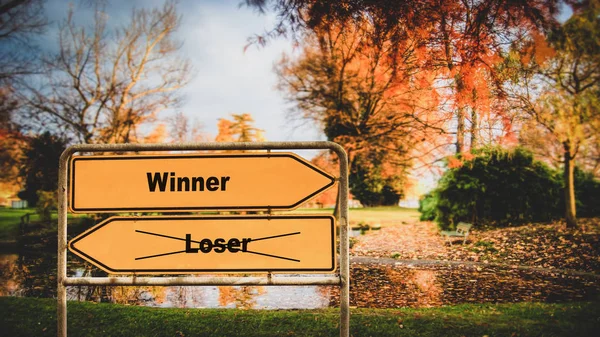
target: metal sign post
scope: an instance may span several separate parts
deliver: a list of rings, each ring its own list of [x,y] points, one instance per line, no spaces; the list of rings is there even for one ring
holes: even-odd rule
[[[349,337],[349,253],[348,230],[348,167],[347,156],[342,147],[334,142],[310,142],[215,143],[74,145],[65,150],[61,156],[59,164],[57,310],[57,336],[67,337],[67,286],[86,286],[95,285],[118,286],[186,286],[221,285],[225,286],[246,285],[335,285],[340,287],[340,336]],[[261,157],[287,159],[288,163],[275,166],[275,172],[284,174],[288,164],[299,167],[298,174],[304,175],[296,180],[307,179],[312,181],[308,189],[297,191],[288,199],[278,204],[267,198],[252,204],[235,205],[209,204],[162,205],[163,210],[186,209],[249,209],[253,210],[292,209],[333,185],[333,178],[296,155],[279,153],[270,150],[301,150],[306,149],[327,149],[336,153],[339,159],[340,172],[338,180],[340,237],[339,274],[330,276],[284,277],[271,276],[241,277],[136,277],[137,273],[170,273],[169,269],[180,271],[177,267],[150,264],[149,268],[131,265],[103,268],[108,271],[122,273],[133,273],[134,277],[67,277],[67,214],[69,205],[68,199],[69,165],[75,153],[88,153],[105,152],[116,153],[139,152],[252,150],[268,152],[259,154],[247,154],[249,158],[257,159]],[[197,217],[177,218],[174,222],[182,226],[174,233],[159,233],[148,218],[111,218],[110,221],[134,222],[130,219],[148,224],[154,231],[132,226],[127,235],[138,235],[172,241],[164,244],[177,246],[173,252],[184,256],[207,257],[217,251],[221,253],[258,255],[267,260],[279,261],[277,266],[264,265],[264,260],[258,260],[252,272],[259,271],[270,272],[279,270],[304,271],[330,271],[336,268],[332,259],[335,255],[332,242],[331,227],[323,231],[323,224],[313,228],[317,221],[312,221],[307,225],[292,224],[294,216],[251,217],[261,229],[262,237],[253,237],[240,226],[239,231],[213,233],[215,237],[198,239],[196,235],[185,221],[231,221],[238,224],[242,219],[197,216]],[[185,178],[189,181],[195,178],[198,185],[196,192],[200,192],[200,179],[209,193],[214,189],[234,188],[232,174],[239,174],[234,171],[217,176],[213,173],[186,172],[177,176],[177,172],[156,166],[153,170],[142,172],[141,182],[149,185],[145,188],[150,190],[153,183],[156,190],[182,189],[182,193],[191,192],[192,187],[186,187]],[[326,255],[326,259],[316,258],[312,254],[297,256],[259,252],[256,248],[267,247],[260,239],[271,237],[286,237],[297,244],[302,244],[302,232],[312,231],[326,237],[323,243],[310,248],[320,247],[322,251],[318,256]],[[94,250],[93,240],[84,243],[84,236],[111,234],[107,220],[71,241],[71,247],[76,254],[97,265],[94,261],[102,262],[90,255],[104,253],[96,251],[92,254],[90,249]],[[291,225],[287,233],[275,233],[265,222],[276,218]],[[115,205],[109,203],[101,205],[101,211],[89,203],[77,210],[84,212],[110,211]],[[129,205],[123,208],[132,211],[140,207],[148,210],[162,207],[160,202],[148,205]],[[133,250],[139,261],[145,261],[157,254]],[[187,272],[201,272],[208,268],[194,267]],[[236,156],[218,154],[219,159]],[[169,157],[183,157],[187,159],[194,156],[181,156],[165,155]],[[225,271],[237,269],[233,263]],[[175,187],[167,186],[172,177]],[[218,257],[227,261],[227,254]],[[111,156],[110,158],[128,158],[124,156]],[[307,265],[296,265],[305,261]],[[75,175],[71,168],[72,180]],[[88,156],[76,157],[82,159]]]

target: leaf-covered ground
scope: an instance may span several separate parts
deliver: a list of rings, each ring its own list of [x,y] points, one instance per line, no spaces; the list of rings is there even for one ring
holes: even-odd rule
[[[465,303],[498,303],[533,302],[556,303],[574,301],[600,301],[600,279],[594,276],[582,275],[574,275],[557,272],[543,272],[494,266],[456,265],[442,264],[408,265],[399,262],[395,265],[383,264],[353,264],[351,268],[350,296],[351,306],[367,308],[427,307]],[[339,300],[338,288],[330,288],[331,304],[336,306]]]
[[[465,244],[458,240],[451,245],[445,244],[434,223],[426,222],[405,223],[386,227],[357,237],[351,251],[352,255],[359,256],[351,266],[351,305],[368,308],[417,307],[448,305],[462,303],[557,302],[587,300],[600,301],[600,219],[582,219],[578,230],[566,229],[563,223],[541,224],[532,224],[516,227],[487,230],[474,229]],[[333,305],[338,300],[337,289],[331,288]]]
[[[430,222],[419,222],[394,225],[357,237],[350,254],[358,256],[391,257],[399,259],[410,259],[429,260],[489,262],[512,266],[516,265],[556,269],[564,269],[600,273],[600,217],[580,220],[580,229],[567,229],[563,223],[539,224],[532,224],[515,227],[487,230],[472,230],[465,245],[457,238],[452,245],[445,244],[445,240],[441,237],[435,224]]]

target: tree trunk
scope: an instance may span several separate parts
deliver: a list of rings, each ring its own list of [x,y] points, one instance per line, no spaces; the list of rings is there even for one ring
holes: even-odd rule
[[[570,143],[563,143],[564,153],[564,170],[563,174],[564,184],[565,210],[565,215],[566,223],[568,228],[577,228],[576,209],[575,199],[574,180],[574,159],[571,154]]]
[[[479,124],[477,112],[475,108],[471,108],[471,128],[470,132],[471,136],[471,142],[470,149],[473,150],[477,148],[478,144],[478,132]]]
[[[456,152],[457,154],[461,153],[464,149],[464,142],[465,124],[464,111],[462,107],[457,109],[457,133],[456,131],[457,136],[456,141]]]

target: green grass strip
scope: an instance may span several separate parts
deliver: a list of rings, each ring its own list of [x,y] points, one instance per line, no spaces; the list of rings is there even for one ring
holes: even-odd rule
[[[68,302],[68,336],[295,336],[339,336],[339,309],[314,310],[272,310],[198,309],[154,308],[105,304]],[[419,309],[352,309],[351,336],[360,336],[595,336],[600,329],[600,303],[577,303],[550,304],[532,303],[502,304],[472,304],[438,308]],[[0,297],[0,317],[2,336],[56,336],[56,300],[50,299]]]

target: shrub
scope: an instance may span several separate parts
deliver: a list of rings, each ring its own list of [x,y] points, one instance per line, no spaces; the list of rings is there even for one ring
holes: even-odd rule
[[[350,237],[349,240],[349,249],[352,249],[354,246],[358,241],[355,237]]]
[[[419,208],[422,220],[436,220],[441,229],[454,229],[454,225],[460,221],[495,226],[502,226],[526,222],[545,221],[562,217],[564,213],[564,200],[562,172],[553,170],[541,162],[534,160],[531,153],[521,148],[510,151],[499,148],[482,148],[470,154],[460,155],[449,160],[452,165],[441,178],[436,189],[421,198]],[[600,216],[600,182],[591,174],[575,168],[575,188],[577,207],[577,216],[582,217]]]
[[[401,178],[397,176],[384,177],[381,166],[369,166],[356,161],[351,169],[349,179],[349,186],[355,199],[360,201],[363,206],[386,206],[397,205],[402,195],[402,191],[403,187]]]
[[[51,217],[52,211],[56,209],[57,203],[56,192],[52,191],[37,191],[37,195],[36,212],[39,216],[42,223],[46,224],[51,222]]]
[[[596,180],[593,174],[583,171],[577,167],[575,169],[574,176],[576,200],[576,204],[577,216],[582,217],[591,217],[600,215],[600,181]]]
[[[24,155],[21,161],[21,168],[20,175],[23,179],[24,183],[24,189],[17,194],[22,200],[27,200],[30,206],[36,206],[38,196],[37,191],[57,191],[59,157],[66,147],[66,141],[59,137],[55,136],[48,132],[46,132],[30,139],[28,148],[24,151]]]
[[[451,229],[460,221],[481,224],[500,226],[531,221],[547,221],[560,215],[562,208],[562,188],[560,176],[543,163],[534,160],[531,153],[521,148],[510,151],[499,148],[484,148],[475,151],[471,154],[460,155],[454,159],[454,163],[459,162],[443,174],[437,188],[432,192],[436,220],[442,229]]]
[[[418,211],[421,213],[420,218],[421,221],[431,221],[435,220],[436,216],[436,198],[432,193],[428,193],[424,195],[419,199],[419,206]]]

